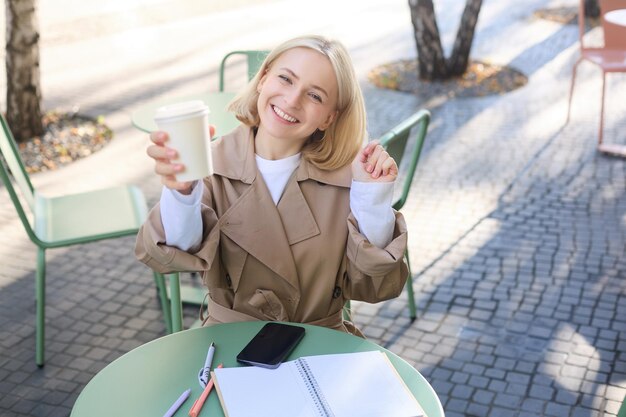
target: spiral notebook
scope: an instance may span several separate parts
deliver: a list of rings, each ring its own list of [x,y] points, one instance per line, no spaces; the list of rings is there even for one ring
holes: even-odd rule
[[[285,362],[275,369],[256,367],[221,368],[214,371],[213,376],[225,417],[426,417],[426,415],[385,354],[379,351],[362,352],[301,357],[296,360]]]

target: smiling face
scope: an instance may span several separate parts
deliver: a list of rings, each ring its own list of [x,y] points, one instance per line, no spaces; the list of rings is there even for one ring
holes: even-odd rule
[[[320,53],[311,49],[298,47],[286,51],[275,60],[259,82],[258,87],[259,94],[257,105],[260,122],[257,133],[257,153],[266,152],[266,157],[274,158],[287,156],[297,153],[312,134],[317,130],[324,130],[330,126],[336,116],[338,89],[336,75],[328,58]],[[268,156],[266,149],[275,150]]]

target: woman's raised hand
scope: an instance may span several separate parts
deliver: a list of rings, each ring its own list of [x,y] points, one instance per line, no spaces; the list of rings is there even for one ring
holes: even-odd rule
[[[392,182],[397,178],[398,172],[398,168],[395,161],[376,140],[368,143],[365,147],[360,150],[352,164],[352,171],[354,180],[362,182]]]
[[[180,182],[176,180],[176,174],[182,173],[185,169],[185,165],[172,161],[177,158],[178,154],[176,150],[167,146],[167,142],[169,138],[166,132],[160,131],[150,133],[150,140],[154,143],[147,148],[147,152],[148,156],[155,160],[155,172],[161,177],[161,181],[163,185],[171,189],[179,191],[183,194],[187,194],[191,193],[193,182]],[[210,136],[213,137],[216,128],[212,125],[209,125]]]

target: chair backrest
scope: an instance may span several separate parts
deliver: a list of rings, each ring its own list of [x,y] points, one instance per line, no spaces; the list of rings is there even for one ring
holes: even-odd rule
[[[35,200],[33,187],[18,151],[18,147],[6,121],[7,120],[0,114],[0,153],[2,157],[0,160],[0,176],[10,196],[18,215],[24,226],[31,240],[36,241],[36,237],[26,211],[13,185],[12,177],[16,184],[22,197],[27,203],[31,213],[34,213]]]
[[[604,18],[604,14],[611,11],[621,9],[626,9],[626,0],[600,0],[601,22],[604,35],[604,47],[610,49],[617,49],[626,50],[626,27],[609,22]]]
[[[221,61],[219,75],[219,91],[222,92],[224,91],[226,61],[233,56],[242,55],[246,57],[247,63],[247,69],[248,81],[250,81],[256,74],[269,52],[265,50],[239,50],[237,51],[233,51],[227,54]]]
[[[395,160],[402,174],[401,192],[398,198],[393,204],[393,208],[397,210],[401,209],[407,200],[417,165],[425,139],[430,119],[430,112],[424,108],[403,121],[383,135],[380,139],[380,143]],[[414,141],[410,143],[410,158],[407,162],[403,163],[403,161],[410,137],[415,137]],[[413,136],[410,135],[414,132]]]

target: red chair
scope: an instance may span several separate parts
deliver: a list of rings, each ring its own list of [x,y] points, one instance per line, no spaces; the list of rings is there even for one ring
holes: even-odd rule
[[[584,0],[580,0],[578,17],[579,29],[580,56],[574,66],[570,90],[566,124],[569,122],[573,92],[575,84],[577,67],[584,59],[598,66],[602,71],[602,95],[598,141],[598,150],[602,152],[626,156],[626,146],[622,145],[603,143],[604,107],[606,73],[626,72],[626,27],[606,21],[603,15],[611,10],[626,9],[626,0],[600,0],[600,7],[602,16],[601,21],[604,37],[604,47],[585,47],[583,40],[585,29]]]

